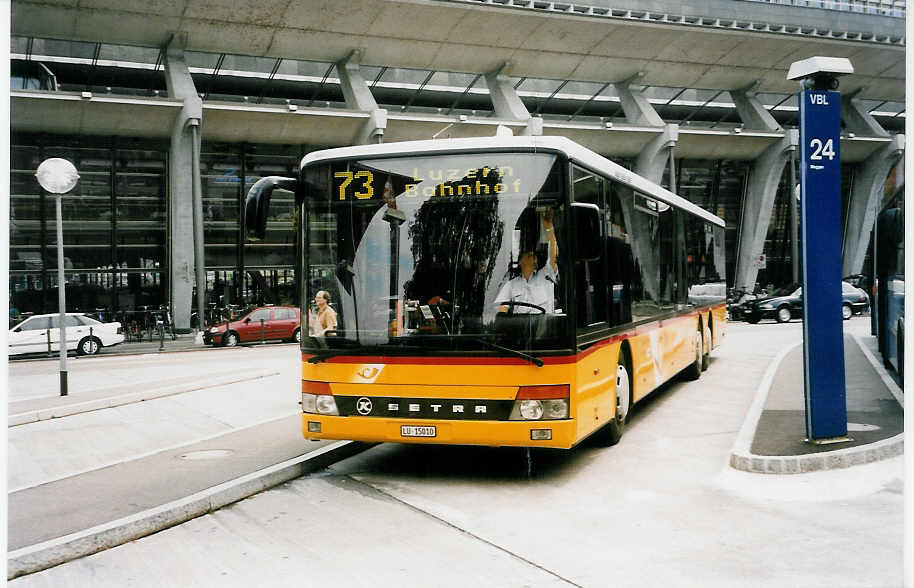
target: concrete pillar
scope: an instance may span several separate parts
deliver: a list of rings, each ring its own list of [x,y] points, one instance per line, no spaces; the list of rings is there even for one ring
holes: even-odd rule
[[[361,54],[360,50],[355,50],[345,59],[337,62],[336,67],[342,90],[348,108],[369,113],[369,117],[356,134],[353,140],[353,144],[382,143],[387,124],[387,110],[379,107],[360,71],[359,61]]]
[[[519,134],[537,136],[542,135],[543,127],[542,118],[532,117],[520,98],[506,74],[506,70],[510,67],[510,63],[505,63],[495,71],[487,73],[484,77],[497,119],[525,122],[526,126]]]
[[[646,145],[639,154],[635,164],[635,172],[655,183],[660,184],[664,173],[668,168],[667,163],[673,149],[678,141],[678,134],[679,128],[678,124],[665,124],[661,133]]]
[[[620,82],[615,83],[614,85],[620,97],[621,105],[628,122],[634,125],[659,127],[663,127],[665,123],[650,103],[648,99],[643,93],[643,88],[633,83],[643,76],[643,71]]]
[[[797,150],[798,140],[798,130],[790,130],[782,139],[771,145],[756,159],[751,170],[741,223],[734,286],[752,292],[758,273],[758,258],[763,252],[777,190],[785,164],[789,161],[791,152]]]
[[[889,137],[890,135],[869,113],[860,103],[855,97],[859,92],[859,90],[852,93],[848,94],[842,96],[841,115],[847,132],[854,132],[856,135],[878,137]]]
[[[190,319],[195,275],[203,272],[203,260],[199,259],[199,267],[195,262],[194,223],[194,170],[199,168],[199,161],[194,161],[195,153],[199,154],[199,133],[196,134],[196,147],[191,125],[199,126],[202,122],[202,101],[195,87],[184,58],[185,34],[175,34],[165,48],[165,76],[169,97],[183,100],[184,104],[173,123],[169,156],[168,210],[169,214],[169,241],[167,245],[169,276],[169,301],[176,330],[182,332],[190,332]],[[200,285],[201,293],[205,286],[205,279]],[[197,266],[202,271],[196,272]]]
[[[781,127],[771,114],[757,98],[757,94],[753,89],[758,85],[754,83],[751,87],[730,91],[730,95],[746,130],[753,130],[775,132],[783,131]]]
[[[846,276],[861,272],[878,208],[880,204],[884,183],[893,166],[903,154],[904,148],[905,136],[900,134],[892,137],[892,141],[873,153],[860,165],[854,178],[846,220],[843,247],[843,256],[842,275]]]

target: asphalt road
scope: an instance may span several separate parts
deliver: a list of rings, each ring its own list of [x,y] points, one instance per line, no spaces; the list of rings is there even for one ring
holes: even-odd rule
[[[713,353],[711,366],[697,382],[676,382],[637,407],[620,445],[607,449],[585,444],[570,452],[528,452],[516,449],[381,445],[315,474],[303,477],[202,517],[131,543],[10,582],[10,586],[273,586],[282,584],[346,586],[633,586],[886,587],[902,585],[903,506],[901,457],[847,469],[788,476],[752,474],[729,469],[726,460],[767,365],[781,348],[800,337],[800,323],[731,326],[723,347]]]

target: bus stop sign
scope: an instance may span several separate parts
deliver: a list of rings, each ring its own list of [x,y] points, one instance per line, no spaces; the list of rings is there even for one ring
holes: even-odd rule
[[[825,90],[804,90],[799,93],[801,197],[802,253],[803,266],[804,388],[806,415],[806,432],[808,441],[845,440],[847,429],[841,285],[842,227],[840,157],[840,92]]]

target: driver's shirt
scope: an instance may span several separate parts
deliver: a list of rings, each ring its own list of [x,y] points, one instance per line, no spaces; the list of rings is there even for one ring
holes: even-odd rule
[[[522,274],[506,282],[500,290],[495,300],[497,307],[501,302],[508,301],[523,302],[533,304],[542,308],[549,314],[554,313],[554,290],[556,278],[556,273],[548,261],[543,267],[536,271],[526,280]],[[513,307],[513,313],[517,314],[540,313],[537,309],[526,306],[518,305]]]

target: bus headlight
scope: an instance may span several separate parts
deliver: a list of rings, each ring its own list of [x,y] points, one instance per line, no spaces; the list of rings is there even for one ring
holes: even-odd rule
[[[569,415],[569,385],[548,385],[546,386],[524,386],[520,387],[510,415],[508,420],[550,420],[567,419]]]
[[[564,399],[554,399],[552,400],[547,400],[543,401],[544,407],[544,419],[563,419],[568,418],[568,401]]]
[[[318,414],[338,416],[339,412],[331,392],[329,383],[323,382],[302,380],[302,410],[306,413]]]
[[[339,415],[333,396],[328,396],[322,395],[316,397],[316,406],[318,414],[331,415]]]
[[[519,411],[521,416],[525,419],[530,420],[537,420],[542,418],[544,413],[542,402],[539,400],[524,400],[520,402]]]
[[[317,413],[316,401],[317,396],[313,394],[303,393],[302,396],[302,408],[303,412],[308,413]]]

